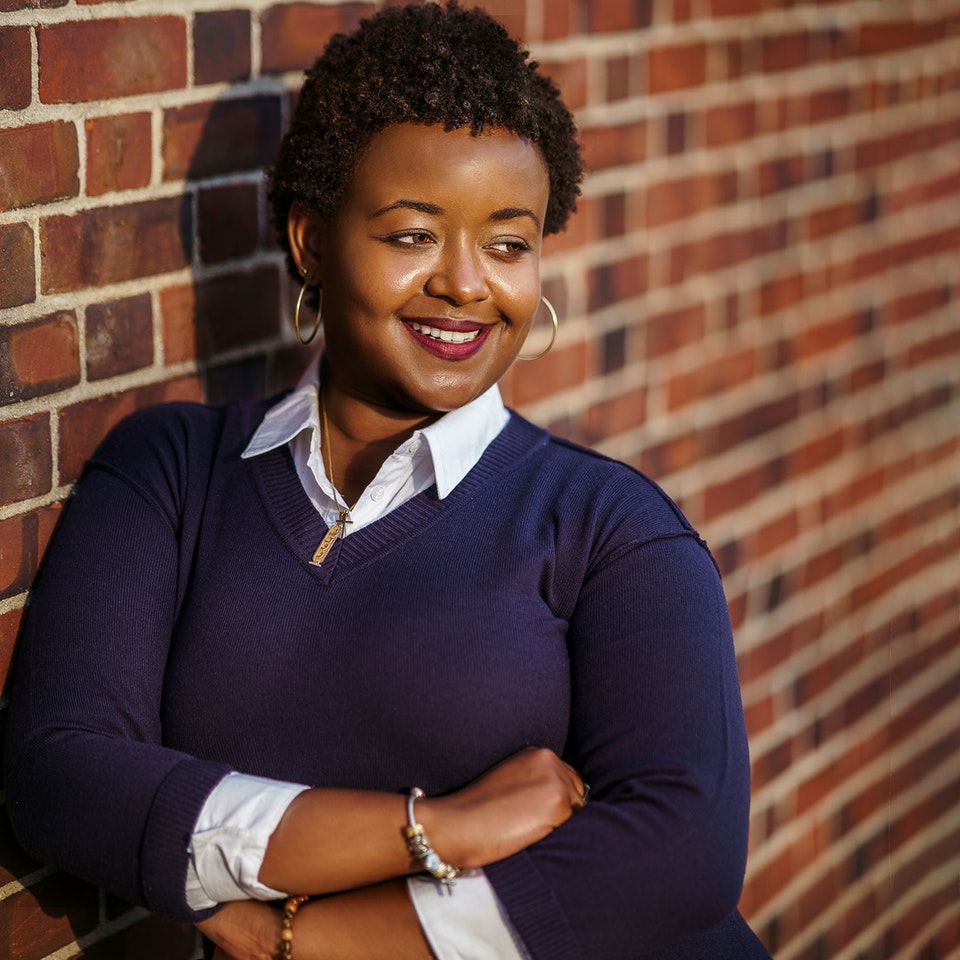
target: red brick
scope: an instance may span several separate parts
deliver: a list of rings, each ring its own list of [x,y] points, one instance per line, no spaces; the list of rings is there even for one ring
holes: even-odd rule
[[[633,429],[643,424],[646,418],[646,403],[647,389],[645,385],[626,393],[606,398],[592,405],[587,412],[585,425],[588,439],[591,442]]]
[[[667,406],[670,411],[686,404],[725,392],[750,381],[756,373],[757,355],[755,348],[751,346],[738,351],[732,351],[723,356],[692,367],[686,367],[667,381]]]
[[[680,219],[695,215],[713,207],[721,206],[733,202],[737,197],[737,174],[733,171],[723,173],[695,175],[653,184],[648,187],[646,195],[646,213],[647,227],[652,228]]]
[[[190,262],[190,233],[191,211],[189,202],[183,198],[166,198],[140,203],[91,209],[77,214],[49,217],[41,223],[41,243],[45,256],[41,286],[44,293],[65,292],[152,275],[182,268]]]
[[[262,17],[262,70],[267,73],[278,73],[305,69],[314,63],[333,34],[352,30],[362,18],[374,13],[373,3],[346,3],[335,6],[318,6],[305,3],[291,3],[269,7]]]
[[[194,74],[196,84],[244,80],[250,75],[251,65],[250,51],[251,39],[250,14],[244,10],[228,10],[226,11],[198,12],[195,17],[193,29],[194,43]]]
[[[596,171],[612,167],[635,164],[645,159],[647,152],[647,124],[643,120],[612,127],[592,127],[581,131],[585,163],[587,170]]]
[[[107,432],[123,418],[136,410],[159,403],[176,400],[200,400],[199,384],[195,377],[186,377],[77,403],[60,410],[59,452],[60,483],[71,483],[78,479],[83,466]]]
[[[0,309],[18,306],[36,300],[36,285],[34,243],[34,232],[28,223],[12,223],[7,225],[0,224],[0,296]]]
[[[771,6],[771,0],[711,0],[711,15],[715,17],[748,16],[756,14]]]
[[[249,344],[276,336],[280,328],[279,308],[280,302],[279,276],[275,267],[260,267],[251,271],[218,277],[192,285],[167,289],[161,295],[166,362],[175,362],[196,357],[205,358],[225,349]]]
[[[25,9],[50,8],[61,7],[66,6],[70,0],[0,0],[0,12],[10,12]]]
[[[79,346],[76,317],[74,311],[64,311],[29,323],[0,327],[0,405],[55,392],[80,382]]]
[[[818,240],[858,225],[862,222],[862,203],[853,201],[838,204],[809,213],[806,220],[806,237],[811,240]]]
[[[114,98],[181,88],[186,86],[186,28],[183,18],[170,16],[78,21],[41,26],[38,30],[38,47],[41,101],[45,103],[68,103]]]
[[[587,105],[588,100],[587,69],[587,61],[583,58],[577,58],[572,60],[545,60],[540,63],[540,71],[547,76],[556,84],[560,91],[564,102],[573,111]]]
[[[926,317],[932,312],[946,306],[949,302],[949,291],[941,287],[936,287],[911,293],[889,303],[885,310],[885,314],[889,321],[896,324],[912,321]]]
[[[150,365],[154,359],[152,311],[151,298],[147,293],[139,296],[89,306],[86,311],[86,353],[88,377],[91,381],[124,373]]]
[[[705,142],[707,147],[719,147],[755,136],[757,131],[756,104],[752,101],[742,103],[717,106],[707,109],[704,118]]]
[[[542,16],[542,37],[537,37],[532,32],[523,35],[529,40],[543,39],[550,40],[562,39],[585,31],[586,25],[586,18],[581,7],[570,3],[569,0],[544,0]]]
[[[605,65],[606,81],[606,101],[613,102],[623,100],[629,97],[632,91],[631,78],[631,58],[625,54],[608,59]]]
[[[228,184],[199,190],[197,200],[198,238],[201,260],[208,263],[219,262],[249,255],[256,250],[259,237],[258,213],[259,209],[258,191],[256,184]]]
[[[858,30],[858,54],[863,55],[876,55],[889,53],[917,46],[932,44],[944,39],[947,34],[947,24],[943,21],[921,22],[911,21],[889,21],[881,23],[861,23]]]
[[[50,123],[5,129],[0,129],[0,210],[22,207],[78,195],[79,191],[79,157],[76,128],[73,124],[65,121],[55,121]]]
[[[588,351],[585,343],[581,341],[566,347],[555,347],[549,354],[537,361],[535,366],[528,370],[526,364],[516,364],[511,368],[513,393],[511,403],[517,405],[529,404],[537,401],[586,381],[588,376]],[[532,343],[530,350],[535,349]]]
[[[913,367],[925,364],[934,361],[940,361],[951,355],[960,358],[960,330],[950,330],[938,336],[933,336],[914,344],[905,355],[908,366]]]
[[[0,597],[4,598],[23,592],[28,588],[31,578],[24,568],[25,541],[29,539],[25,526],[28,521],[36,522],[32,514],[14,516],[6,520],[0,520]]]
[[[189,178],[194,180],[221,174],[261,168],[273,160],[280,142],[280,101],[278,97],[265,96],[195,104],[170,109],[164,112],[163,177],[167,180]]]
[[[811,123],[827,122],[838,119],[847,115],[851,112],[851,91],[844,87],[838,87],[811,93],[809,100],[809,119]]]
[[[651,94],[661,94],[702,85],[706,79],[707,48],[703,42],[690,44],[656,47],[650,49],[648,55],[649,81],[647,86]]]
[[[1,27],[0,32],[0,61],[3,65],[3,69],[0,73],[0,110],[21,110],[30,105],[32,94],[32,54],[29,27]]]
[[[632,0],[632,2],[618,2],[612,3],[607,0],[587,0],[587,30],[592,34],[609,32],[628,31],[646,28],[651,25],[653,0]]]
[[[778,72],[788,70],[794,70],[804,66],[810,61],[810,39],[808,33],[800,31],[764,37],[761,44],[761,60],[763,72]]]
[[[148,113],[139,113],[90,119],[85,122],[87,145],[87,194],[93,196],[110,192],[143,187],[149,184],[151,173],[151,119]]]
[[[4,902],[0,921],[5,929],[0,929],[0,939],[11,951],[10,955],[18,960],[40,960],[55,951],[65,947],[94,928],[98,920],[98,898],[96,888],[64,874],[57,873],[25,891],[15,894]]]
[[[646,327],[645,355],[650,359],[681,348],[702,338],[705,330],[705,308],[703,304],[696,304],[691,306],[669,311],[649,318]]]
[[[5,504],[43,495],[52,489],[52,457],[49,414],[41,413],[15,420],[0,422],[0,463],[4,464],[4,469],[0,471],[0,501]]]

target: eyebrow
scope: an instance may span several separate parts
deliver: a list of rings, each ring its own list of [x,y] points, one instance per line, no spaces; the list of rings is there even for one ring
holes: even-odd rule
[[[375,219],[395,209],[410,209],[430,215],[437,216],[441,215],[445,212],[442,207],[428,202],[405,199],[400,199],[375,211],[368,216],[369,221]],[[493,212],[490,217],[491,221],[500,222],[526,217],[532,220],[539,230],[541,226],[541,221],[531,209],[518,207],[508,207]]]

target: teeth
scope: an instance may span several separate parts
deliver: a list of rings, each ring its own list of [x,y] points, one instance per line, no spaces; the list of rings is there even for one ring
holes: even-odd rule
[[[440,329],[410,321],[409,324],[411,328],[424,335],[447,343],[460,344],[470,342],[476,339],[479,335],[480,331],[476,330],[468,332],[456,332],[444,329]]]

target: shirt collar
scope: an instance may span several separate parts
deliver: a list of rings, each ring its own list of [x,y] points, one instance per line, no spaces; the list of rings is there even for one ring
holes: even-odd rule
[[[432,465],[439,498],[445,498],[477,463],[490,443],[504,427],[509,417],[502,400],[498,386],[494,385],[471,402],[444,415],[400,445],[399,450],[415,438],[425,441]],[[320,437],[320,420],[318,396],[319,380],[319,362],[310,365],[292,392],[268,410],[242,454],[242,458],[253,458],[288,443],[304,430],[313,430]]]

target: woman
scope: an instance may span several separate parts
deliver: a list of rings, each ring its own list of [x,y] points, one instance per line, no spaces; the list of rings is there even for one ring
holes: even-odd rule
[[[736,912],[746,846],[748,763],[726,604],[710,553],[677,509],[653,484],[627,467],[554,438],[504,409],[495,385],[521,348],[541,306],[539,264],[542,235],[561,229],[575,205],[581,168],[572,119],[552,86],[492,19],[480,12],[430,5],[382,11],[348,37],[336,37],[310,74],[272,176],[274,213],[291,270],[303,283],[295,320],[302,341],[315,333],[307,293],[324,321],[323,358],[294,391],[281,399],[215,409],[181,403],[140,413],[112,432],[90,463],[40,577],[22,645],[8,738],[9,808],[27,850],[165,915],[197,923],[223,957],[372,958],[748,958],[768,956]]]

